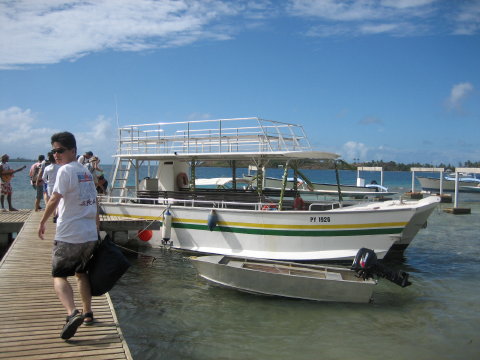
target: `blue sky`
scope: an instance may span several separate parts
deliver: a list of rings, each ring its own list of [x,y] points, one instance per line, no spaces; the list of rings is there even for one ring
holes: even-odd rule
[[[51,133],[68,130],[76,135],[80,154],[90,149],[109,164],[114,153],[117,123],[116,108],[119,125],[250,116],[303,124],[315,149],[340,153],[345,161],[392,160],[398,162],[456,163],[467,160],[480,161],[480,1],[476,0],[271,0],[248,1],[194,0],[118,0],[78,1],[42,0],[0,1],[0,153],[33,158],[49,150]]]

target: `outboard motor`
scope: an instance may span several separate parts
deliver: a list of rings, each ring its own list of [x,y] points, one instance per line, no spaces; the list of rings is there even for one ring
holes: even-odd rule
[[[358,276],[364,279],[372,278],[375,273],[375,269],[378,262],[377,257],[374,251],[370,249],[365,248],[361,248],[357,253],[352,264],[351,269],[357,272]]]
[[[384,265],[378,262],[377,256],[373,250],[365,248],[361,248],[357,253],[351,267],[357,274],[360,277],[364,279],[373,278],[374,275],[384,278],[402,287],[406,287],[412,284],[409,281],[409,274],[401,270],[395,271],[388,268]]]

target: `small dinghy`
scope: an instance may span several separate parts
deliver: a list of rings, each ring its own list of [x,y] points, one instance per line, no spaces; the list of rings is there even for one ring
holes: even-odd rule
[[[377,283],[376,277],[383,277],[403,287],[410,285],[408,274],[402,271],[395,272],[388,269],[378,262],[373,250],[362,248],[357,254],[350,268],[346,267],[303,264],[291,262],[253,259],[219,255],[192,257],[190,258],[200,277],[217,285],[255,294],[286,297],[320,301],[366,303],[371,301],[374,287]]]

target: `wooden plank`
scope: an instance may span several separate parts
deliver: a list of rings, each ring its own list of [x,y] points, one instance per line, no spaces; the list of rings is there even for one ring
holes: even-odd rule
[[[51,251],[55,228],[53,223],[47,223],[46,240],[39,239],[37,235],[38,224],[43,212],[28,212],[26,220],[20,217],[26,214],[3,213],[0,221],[24,221],[22,229],[0,263],[0,359],[86,359],[132,359],[131,355],[122,333],[109,294],[91,299],[96,320],[94,326],[81,326],[74,337],[66,342],[59,337],[64,324],[66,313],[55,293],[51,273]],[[81,303],[76,282],[72,276],[69,280],[74,290],[76,303]]]

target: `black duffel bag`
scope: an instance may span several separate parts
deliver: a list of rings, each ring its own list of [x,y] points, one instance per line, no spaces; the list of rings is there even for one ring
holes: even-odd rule
[[[111,290],[115,284],[131,265],[130,263],[122,252],[109,237],[108,233],[103,240],[100,240],[87,266],[87,271],[90,283],[92,296],[100,296]]]

